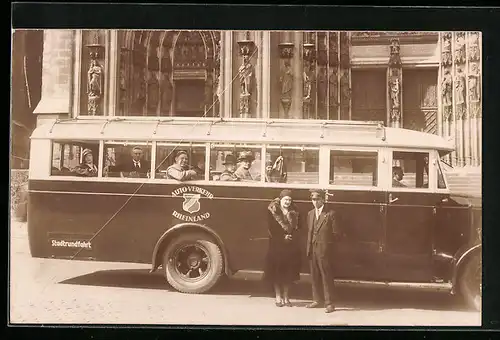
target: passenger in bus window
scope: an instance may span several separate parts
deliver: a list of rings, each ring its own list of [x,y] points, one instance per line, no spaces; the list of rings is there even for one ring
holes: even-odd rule
[[[78,176],[91,177],[96,177],[98,172],[97,167],[94,163],[93,160],[93,155],[91,150],[89,149],[84,149],[82,153],[82,159],[83,159],[82,163],[75,167],[74,171]]]
[[[392,185],[392,187],[407,187],[402,183],[401,182],[404,176],[404,173],[401,167],[397,166],[394,166],[392,170],[393,174]]]
[[[220,177],[220,181],[239,181],[239,178],[235,175],[236,165],[236,158],[235,156],[231,154],[227,154],[225,157],[224,163],[221,164],[225,166],[225,170],[221,173]]]
[[[276,300],[275,304],[279,307],[286,306],[291,307],[291,303],[289,297],[289,288],[293,282],[298,281],[300,277],[300,248],[296,234],[299,229],[299,214],[296,207],[293,203],[291,190],[286,189],[280,192],[279,197],[273,200],[268,206],[269,218],[268,217],[269,243],[264,274],[264,279],[274,286]]]
[[[239,153],[238,162],[238,167],[235,172],[236,177],[237,177],[241,180],[246,181],[250,181],[259,180],[253,178],[249,170],[255,158],[252,152],[250,151],[243,151]]]
[[[284,159],[282,156],[278,156],[274,163],[274,164],[270,161],[269,160],[266,164],[266,182],[282,183],[286,183],[287,174],[286,172],[286,168],[284,163]]]
[[[188,156],[187,152],[183,151],[178,151],[175,157],[175,163],[167,168],[167,179],[175,179],[180,181],[195,180],[197,175],[196,171],[189,169],[189,163]]]
[[[205,179],[205,159],[203,155],[200,155],[195,157],[195,164],[192,168],[196,173],[196,179],[202,180]]]
[[[131,159],[128,161],[122,164],[117,168],[119,168],[121,177],[144,178],[149,177],[151,167],[151,163],[148,161],[143,159],[143,149],[137,146],[132,149],[131,154]]]

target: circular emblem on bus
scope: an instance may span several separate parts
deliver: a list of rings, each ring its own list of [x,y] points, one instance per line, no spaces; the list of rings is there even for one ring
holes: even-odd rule
[[[187,185],[189,186],[184,186],[177,189],[172,192],[172,197],[181,197],[185,200],[182,201],[182,212],[175,210],[171,214],[177,219],[188,222],[198,222],[209,218],[211,213],[207,212],[201,213],[200,212],[202,208],[201,199],[204,198],[212,199],[214,197],[212,193],[205,189],[195,186],[191,186]]]

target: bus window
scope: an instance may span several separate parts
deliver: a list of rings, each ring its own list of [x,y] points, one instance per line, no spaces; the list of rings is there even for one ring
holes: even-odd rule
[[[429,153],[423,152],[402,152],[394,151],[393,154],[392,181],[392,187],[415,188],[428,188],[428,165]]]
[[[103,176],[108,177],[142,178],[150,178],[150,173],[151,165],[150,161],[151,157],[151,142],[121,141],[107,141],[104,143]]]
[[[54,141],[52,148],[52,159],[51,176],[68,176],[91,177],[98,177],[98,163],[99,141]]]
[[[256,145],[244,145],[238,144],[234,145],[230,144],[220,144],[214,143],[211,144],[210,167],[211,180],[220,181],[260,181],[261,177],[261,147]]]
[[[183,181],[190,180],[205,180],[205,160],[206,148],[205,144],[193,144],[185,143],[181,144],[177,143],[157,142],[156,156],[155,177],[162,179],[170,179]]]
[[[319,183],[319,148],[312,146],[297,146],[275,145],[268,145],[266,148],[266,182],[274,182],[304,184],[315,184]]]
[[[331,150],[330,155],[330,178],[329,183],[333,185],[375,186],[377,186],[377,182],[378,152],[352,151]]]

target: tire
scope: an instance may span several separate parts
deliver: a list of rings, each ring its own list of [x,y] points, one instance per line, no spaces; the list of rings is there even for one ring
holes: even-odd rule
[[[173,240],[168,246],[164,254],[163,261],[164,274],[168,283],[176,290],[183,293],[197,294],[207,292],[217,284],[224,272],[224,262],[222,253],[220,247],[202,233],[192,233],[181,235]]]
[[[471,256],[464,265],[460,278],[460,291],[463,298],[469,307],[474,310],[480,311],[482,306],[482,268],[481,253],[478,253]]]

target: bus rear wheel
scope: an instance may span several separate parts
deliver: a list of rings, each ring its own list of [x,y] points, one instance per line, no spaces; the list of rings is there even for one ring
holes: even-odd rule
[[[480,311],[482,306],[482,274],[481,257],[480,253],[474,255],[467,261],[460,277],[460,290],[463,297],[468,306],[473,310]]]
[[[163,265],[166,279],[173,288],[183,293],[189,293],[194,294],[206,292],[215,286],[223,274],[223,257],[220,247],[205,235],[201,233],[194,233],[177,236],[168,246],[164,254]]]

